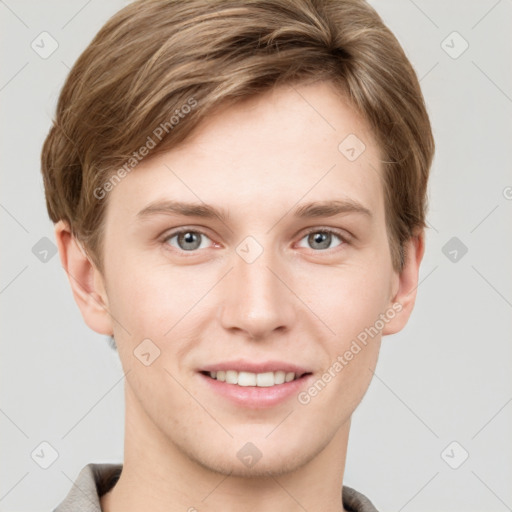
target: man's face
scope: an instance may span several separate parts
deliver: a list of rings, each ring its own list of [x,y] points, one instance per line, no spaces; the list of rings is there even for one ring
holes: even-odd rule
[[[109,193],[104,246],[105,286],[115,339],[126,375],[128,420],[163,450],[177,449],[202,466],[241,475],[297,469],[348,432],[351,415],[367,390],[378,355],[381,334],[375,334],[376,320],[390,309],[399,279],[392,266],[385,223],[385,208],[378,148],[359,117],[345,105],[327,82],[306,86],[284,87],[223,110],[208,119],[183,145],[155,158],[144,160]],[[309,374],[293,382],[255,388],[211,380],[204,369],[241,369],[244,363],[294,365]],[[226,218],[193,216],[145,208],[167,200],[211,206],[225,213]],[[337,215],[299,216],[294,213],[305,204],[337,201],[343,206]],[[262,456],[252,468],[243,462],[243,454],[258,456],[253,444]],[[315,391],[308,391],[328,371],[332,377]],[[352,133],[367,146],[355,160],[362,146],[354,146],[354,136],[338,146]],[[355,341],[360,333],[373,326],[365,344]],[[343,356],[352,349],[353,358]]]

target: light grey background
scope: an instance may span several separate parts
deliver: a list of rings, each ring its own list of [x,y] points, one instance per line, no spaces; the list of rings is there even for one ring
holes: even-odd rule
[[[401,42],[421,79],[438,146],[430,186],[429,232],[415,312],[403,332],[384,339],[374,381],[353,418],[344,483],[368,495],[380,511],[512,511],[512,343],[512,281],[509,261],[512,254],[512,94],[511,43],[512,1],[372,0],[373,4]],[[89,462],[121,462],[123,455],[124,412],[123,375],[117,354],[108,347],[105,338],[90,330],[82,320],[57,254],[40,261],[36,244],[45,236],[54,241],[53,226],[46,213],[39,162],[41,146],[49,128],[58,94],[70,67],[105,21],[127,2],[90,0],[53,1],[0,0],[0,36],[1,40],[0,95],[2,117],[0,138],[2,255],[0,275],[0,302],[1,306],[0,511],[49,511],[64,499],[80,469]],[[46,440],[60,455],[48,469],[42,469],[30,456]],[[56,51],[44,60],[30,46],[45,30],[59,43]],[[450,246],[442,249],[455,236],[468,248],[466,255]],[[470,457],[456,470],[447,464],[459,464],[466,450]],[[455,59],[466,40],[469,48]]]

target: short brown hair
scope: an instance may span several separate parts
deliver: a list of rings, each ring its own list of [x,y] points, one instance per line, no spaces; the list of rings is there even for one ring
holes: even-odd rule
[[[372,7],[363,0],[137,0],[119,11],[104,25],[78,59],[69,74],[60,95],[54,120],[42,150],[42,167],[48,212],[52,221],[66,220],[76,238],[83,242],[96,266],[103,272],[102,241],[106,201],[99,192],[113,179],[129,172],[135,151],[153,141],[151,156],[174,147],[219,105],[247,98],[284,83],[329,80],[346,96],[371,129],[382,153],[387,228],[394,268],[401,271],[403,264],[403,243],[425,226],[428,175],[434,152],[434,142],[428,116],[416,74],[399,43]],[[153,135],[159,126],[162,137]]]

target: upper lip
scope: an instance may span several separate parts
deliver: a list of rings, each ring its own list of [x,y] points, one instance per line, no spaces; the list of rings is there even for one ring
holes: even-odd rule
[[[233,370],[239,372],[244,371],[254,373],[261,373],[281,371],[292,372],[299,376],[311,372],[307,368],[297,365],[282,361],[274,361],[252,362],[244,360],[231,360],[212,364],[202,367],[199,371],[205,372],[222,371]]]

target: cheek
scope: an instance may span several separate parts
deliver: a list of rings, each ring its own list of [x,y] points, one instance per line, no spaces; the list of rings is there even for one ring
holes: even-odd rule
[[[329,350],[331,363],[331,371],[340,376],[337,380],[340,388],[345,390],[344,395],[354,400],[354,408],[362,397],[371,381],[372,375],[371,369],[375,368],[380,348],[382,325],[381,314],[386,312],[389,306],[388,295],[390,284],[391,274],[385,258],[375,258],[373,262],[358,268],[352,268],[340,282],[341,290],[336,310],[331,309],[330,313],[334,319],[334,329],[337,334],[336,341],[330,344]],[[336,360],[339,364],[332,368]]]
[[[202,309],[197,304],[216,281],[215,269],[203,270],[193,265],[179,267],[162,260],[144,264],[126,258],[122,266],[118,266],[111,280],[111,289],[109,294],[111,314],[125,328],[120,331],[121,336],[126,336],[128,331],[132,336],[131,344],[139,343],[141,339],[148,338],[162,341],[171,338],[174,330],[183,329]]]
[[[300,396],[299,404],[309,404],[307,410],[310,414],[322,416],[325,410],[332,410],[332,417],[328,421],[335,425],[344,420],[354,411],[366,392],[373,376],[372,370],[376,367],[381,341],[381,330],[376,328],[376,322],[387,307],[386,294],[388,279],[377,264],[372,272],[372,267],[346,268],[332,275],[325,293],[317,298],[319,314],[335,335],[325,335],[323,345],[327,355],[324,366],[317,381]]]
[[[375,323],[379,316],[389,306],[388,301],[390,285],[390,275],[385,265],[377,262],[372,265],[351,265],[336,269],[331,268],[324,277],[318,276],[312,281],[318,285],[323,282],[323,292],[319,293],[319,286],[310,296],[311,304],[315,304],[325,319],[326,324],[330,326],[339,340],[345,342],[357,336],[361,331]]]

